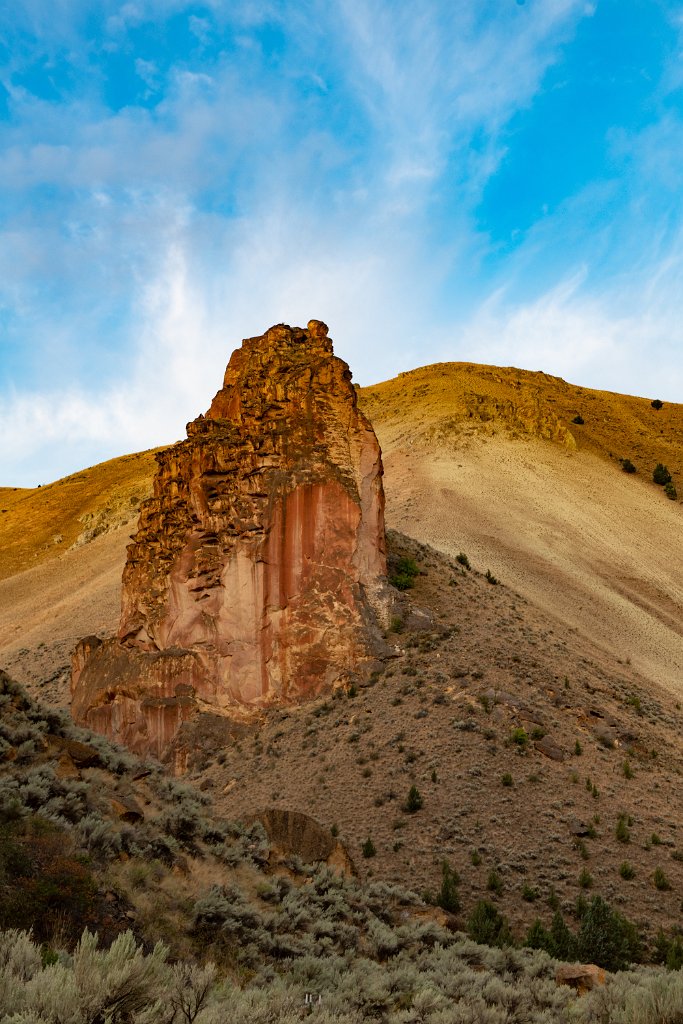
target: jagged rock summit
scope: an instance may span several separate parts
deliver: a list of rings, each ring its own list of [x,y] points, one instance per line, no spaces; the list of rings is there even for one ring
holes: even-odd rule
[[[382,629],[388,616],[382,464],[379,445],[370,423],[358,409],[348,365],[334,355],[326,324],[312,319],[305,330],[277,324],[260,337],[246,339],[230,360],[222,386],[206,415],[187,425],[187,439],[158,454],[153,497],[144,503],[123,574],[122,612],[118,637],[103,641],[93,636],[80,641],[73,658],[72,709],[75,720],[141,752],[163,755],[173,746],[177,762],[179,729],[200,713],[236,720],[270,703],[301,701],[373,667],[373,660],[383,653]]]

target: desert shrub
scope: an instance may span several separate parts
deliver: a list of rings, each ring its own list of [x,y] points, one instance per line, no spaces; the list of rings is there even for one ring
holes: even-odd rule
[[[635,876],[636,873],[634,868],[629,862],[625,861],[620,865],[619,872],[620,876],[625,880],[632,880]]]
[[[402,591],[410,589],[414,586],[414,581],[419,572],[418,566],[413,558],[405,556],[398,559],[395,569],[389,576],[389,581],[393,586]]]
[[[515,727],[510,734],[510,741],[523,749],[528,745],[529,739],[527,732],[523,727]]]
[[[671,480],[671,474],[666,466],[658,462],[653,472],[653,481],[657,484],[661,486],[668,484]]]
[[[501,895],[503,891],[503,882],[501,876],[494,868],[490,870],[487,880],[487,890],[497,895]]]
[[[58,825],[33,815],[3,826],[0,830],[0,928],[32,929],[39,941],[51,941],[54,930],[60,930],[73,942],[81,932],[96,894],[96,886],[89,867],[78,859],[73,841]]]
[[[619,842],[626,844],[630,842],[630,831],[628,825],[628,816],[624,814],[620,814],[618,820],[615,832],[616,837]]]
[[[632,461],[628,457],[620,460],[622,467],[623,471],[628,474],[633,474],[637,472],[636,468]]]
[[[572,419],[572,423],[578,425],[583,425],[585,421],[584,421],[583,417],[579,414],[578,414]]]
[[[501,777],[501,784],[505,787],[511,787],[513,784],[513,778],[510,772],[505,772]]]
[[[488,582],[493,585],[499,585],[499,580],[492,574],[490,569],[487,569],[485,577]]]
[[[660,891],[667,891],[671,889],[671,885],[665,873],[662,868],[658,866],[654,872],[653,879],[653,883],[656,889]]]
[[[587,889],[593,887],[593,878],[587,868],[583,868],[579,876],[578,881],[579,886],[583,889]]]
[[[656,400],[651,401],[651,407],[656,410],[658,411],[662,408],[664,403],[660,400],[658,399],[654,399]]]
[[[107,950],[98,950],[98,937],[86,931],[82,936],[70,961],[57,961],[39,970],[34,962],[31,966],[31,974],[20,987],[15,987],[14,1005],[1,1008],[12,1015],[2,1017],[4,1024],[39,1024],[50,1022],[105,1021],[109,1024],[125,1024],[144,1020],[146,1024],[161,1024],[168,1017],[164,1004],[167,993],[168,968],[165,963],[168,950],[159,945],[146,957],[130,932],[120,935]]]
[[[512,934],[508,923],[506,919],[493,904],[485,900],[479,900],[468,918],[466,926],[467,934],[476,942],[486,945],[503,947],[513,944]]]
[[[90,814],[82,818],[75,827],[75,833],[83,847],[94,856],[104,860],[111,859],[119,854],[121,850],[121,838],[119,833],[114,830],[112,823],[95,814]]]
[[[671,500],[677,500],[677,491],[675,486],[672,481],[668,481],[664,486],[664,492],[667,497]]]
[[[470,570],[471,568],[470,562],[468,556],[463,552],[459,552],[455,557],[456,562],[465,568],[465,569]]]

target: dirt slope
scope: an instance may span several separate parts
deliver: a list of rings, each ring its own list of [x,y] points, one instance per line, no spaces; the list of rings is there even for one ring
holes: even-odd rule
[[[71,475],[46,486],[30,489],[0,487],[0,580],[59,556],[77,543],[87,543],[95,537],[137,519],[141,500],[148,494],[155,465],[155,449],[120,457]]]
[[[479,569],[489,569],[529,600],[614,655],[629,659],[647,679],[683,692],[683,549],[680,543],[683,521],[679,502],[669,500],[651,478],[657,461],[667,465],[682,494],[681,469],[683,458],[683,406],[667,404],[657,412],[646,399],[590,391],[540,373],[460,364],[437,364],[361,391],[361,401],[377,432],[383,449],[388,524],[452,555],[464,550]],[[630,458],[639,471],[630,475],[621,470],[620,458]],[[579,414],[584,424],[571,422]]]

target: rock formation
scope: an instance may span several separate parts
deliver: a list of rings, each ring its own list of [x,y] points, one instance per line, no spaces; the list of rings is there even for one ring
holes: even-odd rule
[[[358,409],[348,366],[334,355],[325,324],[311,321],[306,330],[278,324],[260,337],[248,339],[232,354],[222,386],[206,415],[187,425],[188,438],[159,454],[153,497],[144,503],[123,574],[122,612],[118,637],[103,642],[90,636],[79,643],[72,661],[73,718],[143,753],[163,754],[183,724],[201,712],[236,719],[273,702],[291,702],[311,697],[361,671],[369,671],[383,648],[381,626],[386,624],[384,503],[380,449],[370,423]]]

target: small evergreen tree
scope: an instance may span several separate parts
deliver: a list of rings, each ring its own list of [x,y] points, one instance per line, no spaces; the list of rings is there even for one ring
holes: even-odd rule
[[[553,942],[551,934],[543,925],[539,918],[536,918],[528,930],[524,943],[526,947],[534,949],[541,949],[553,956]]]
[[[413,784],[410,788],[406,802],[404,806],[405,811],[409,813],[414,813],[421,809],[423,805],[423,799],[417,787]]]
[[[595,895],[582,919],[577,941],[577,951],[581,960],[597,964],[611,971],[623,970],[641,958],[641,941],[636,926],[610,907],[602,897]]]
[[[467,922],[467,933],[473,941],[486,945],[501,947],[511,945],[513,940],[509,925],[506,919],[493,904],[485,900],[479,900],[475,906]]]
[[[437,899],[437,903],[441,908],[450,913],[457,913],[460,909],[460,903],[458,889],[460,879],[456,870],[452,869],[445,859],[442,863],[442,880],[441,885]]]
[[[665,465],[658,463],[653,472],[653,481],[660,486],[664,486],[671,481],[671,475],[668,469]]]
[[[553,915],[550,932],[552,943],[551,954],[558,959],[568,961],[576,960],[576,939],[568,927],[560,910],[558,908]]]
[[[376,856],[376,848],[371,838],[369,836],[362,845],[362,853],[364,858],[370,858]]]

